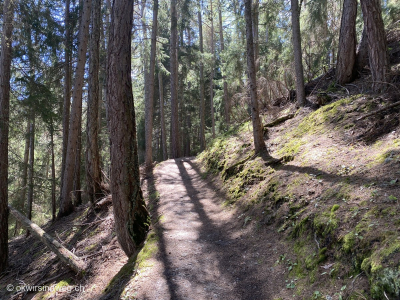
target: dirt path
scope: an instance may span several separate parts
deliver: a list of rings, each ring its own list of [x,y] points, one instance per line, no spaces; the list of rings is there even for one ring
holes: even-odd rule
[[[284,291],[284,279],[285,267],[275,263],[282,251],[280,244],[274,240],[273,234],[257,232],[250,226],[243,227],[245,215],[238,215],[222,207],[224,197],[210,180],[203,179],[193,158],[166,161],[154,171],[155,183],[153,187],[161,196],[157,206],[157,214],[161,217],[155,228],[159,238],[159,250],[157,256],[149,262],[150,266],[142,270],[136,281],[135,287],[137,299],[275,299],[276,294],[282,297],[288,296],[293,299],[293,295]]]

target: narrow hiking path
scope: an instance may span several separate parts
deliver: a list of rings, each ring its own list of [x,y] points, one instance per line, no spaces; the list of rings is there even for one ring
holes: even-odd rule
[[[165,161],[155,169],[154,178],[148,184],[148,189],[160,197],[155,210],[159,221],[153,226],[158,238],[158,252],[140,271],[135,280],[134,288],[137,299],[275,299],[275,297],[294,298],[286,288],[284,277],[286,267],[280,264],[275,264],[284,249],[273,232],[269,232],[265,228],[257,230],[250,225],[251,221],[247,219],[245,227],[245,216],[223,207],[224,197],[212,179],[203,179],[194,157]]]

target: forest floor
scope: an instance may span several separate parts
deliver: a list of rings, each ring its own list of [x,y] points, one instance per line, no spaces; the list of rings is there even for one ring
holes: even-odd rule
[[[138,254],[128,260],[119,246],[115,235],[112,205],[93,210],[83,204],[72,215],[45,226],[44,230],[88,263],[89,267],[85,275],[78,278],[34,237],[19,236],[10,241],[10,268],[0,279],[0,300],[33,299],[83,299],[96,300],[119,299],[263,299],[268,300],[307,299],[349,300],[364,299],[400,299],[400,191],[399,186],[400,166],[400,150],[399,106],[364,118],[360,118],[391,104],[398,98],[390,95],[360,95],[348,96],[346,92],[315,112],[309,108],[298,110],[290,103],[279,114],[296,112],[293,118],[272,127],[266,133],[266,142],[271,155],[282,160],[275,162],[254,154],[250,123],[245,124],[223,137],[217,139],[197,158],[185,158],[165,161],[156,166],[153,173],[142,177],[142,187],[152,218],[152,225],[145,244]],[[53,286],[54,290],[32,292],[16,290],[25,285],[32,286]],[[9,283],[15,288],[7,292]],[[264,123],[270,122],[265,115]]]

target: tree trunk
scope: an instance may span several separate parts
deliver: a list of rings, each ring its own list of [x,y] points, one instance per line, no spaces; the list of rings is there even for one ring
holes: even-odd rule
[[[167,160],[168,159],[168,155],[166,137],[165,115],[164,110],[164,94],[163,77],[161,71],[159,71],[158,74],[159,87],[160,107],[160,118],[161,138],[162,150],[163,156],[163,160]]]
[[[72,194],[73,194],[73,205],[76,207],[82,204],[81,178],[81,173],[82,151],[82,115],[81,113],[81,117],[78,122],[79,122],[78,141],[77,149],[75,159],[74,174]]]
[[[298,2],[298,0],[291,0],[292,29],[292,38],[294,55],[296,78],[296,92],[297,104],[301,107],[305,105],[305,95],[304,80],[304,76],[302,60],[301,35],[300,30],[300,12]]]
[[[71,195],[73,189],[76,157],[78,154],[79,138],[81,129],[82,105],[82,93],[84,81],[84,74],[88,39],[90,16],[91,0],[84,0],[81,23],[80,25],[79,34],[78,61],[76,66],[73,95],[73,101],[71,107],[71,111],[68,138],[68,144],[65,168],[60,203],[59,217],[60,217],[70,214],[74,208]]]
[[[101,102],[100,93],[100,89],[101,89],[99,77],[100,65],[100,30],[101,26],[100,22],[101,18],[101,0],[94,0],[92,5],[91,16],[92,30],[90,38],[89,72],[88,106],[87,111],[87,125],[86,130],[87,134],[86,157],[86,188],[88,199],[91,203],[95,203],[97,199],[103,196],[101,186],[102,178],[100,166],[99,139],[99,107]]]
[[[379,0],[361,0],[361,4],[364,22],[367,31],[369,50],[369,60],[373,83],[372,87],[374,91],[378,92],[385,87],[387,80],[387,74],[389,70],[388,56],[387,52],[386,37],[382,16],[381,3]]]
[[[259,115],[259,111],[257,93],[256,71],[255,67],[254,54],[253,33],[252,26],[252,11],[251,6],[252,0],[245,0],[245,18],[246,22],[247,52],[247,60],[248,74],[250,86],[251,108],[251,113],[253,129],[253,133],[255,149],[256,153],[266,151],[266,147],[263,138],[263,132]]]
[[[354,68],[356,57],[356,28],[357,6],[357,0],[344,0],[340,31],[339,44],[337,64],[336,71],[336,77],[339,84],[344,84],[348,83],[352,81],[354,77]]]
[[[64,94],[63,105],[62,128],[63,135],[62,150],[62,154],[61,177],[61,187],[60,191],[62,191],[62,187],[64,182],[64,178],[66,159],[68,142],[69,122],[70,117],[71,95],[71,63],[72,47],[71,40],[70,7],[70,0],[66,0],[65,15],[65,35],[64,72],[65,75],[64,80]]]
[[[171,84],[171,154],[172,158],[176,158],[180,157],[179,127],[178,108],[178,61],[177,44],[178,40],[177,33],[177,21],[176,0],[171,0],[171,29],[170,52],[170,60],[171,68],[170,72]]]
[[[147,211],[140,186],[140,181],[136,133],[134,103],[132,91],[131,64],[131,31],[133,23],[133,0],[114,0],[110,32],[110,38],[108,50],[107,85],[107,100],[111,149],[111,187],[116,231],[119,243],[124,251],[128,256],[133,255],[144,240],[149,226],[149,215]]]
[[[229,126],[230,120],[230,100],[228,96],[228,86],[227,84],[225,70],[222,71],[223,87],[224,95],[223,97],[225,106],[225,112],[224,110],[225,116],[225,121],[227,126]],[[222,19],[222,7],[221,0],[219,2],[219,12],[218,10],[219,16],[219,25],[220,37],[221,53],[223,53],[225,49],[224,48],[223,24]],[[221,59],[222,66],[224,66],[224,62],[225,63],[223,59]]]
[[[157,34],[158,26],[158,0],[154,0],[153,7],[153,16],[152,33],[151,40],[150,63],[150,68],[148,76],[148,96],[145,102],[145,144],[146,142],[145,151],[145,159],[146,167],[148,170],[152,168],[153,159],[152,156],[153,122],[153,113],[154,89],[155,73],[156,51]]]
[[[364,26],[362,34],[361,40],[357,48],[356,56],[355,69],[359,72],[367,66],[369,65],[368,44],[367,30],[365,26]]]
[[[256,73],[258,72],[260,63],[259,62],[259,39],[258,41],[259,35],[259,30],[258,26],[259,22],[259,0],[254,0],[252,7],[253,11],[252,22],[253,22],[252,27],[253,32],[254,52],[254,57],[255,63]]]
[[[206,145],[205,138],[205,115],[204,84],[204,69],[203,56],[204,52],[203,47],[203,42],[202,19],[201,15],[202,11],[202,0],[199,6],[198,16],[199,30],[199,39],[201,56],[200,61],[200,149],[201,151],[205,150]]]
[[[25,137],[24,162],[23,160],[23,162],[21,174],[22,179],[21,188],[21,192],[18,198],[17,209],[20,211],[24,211],[27,192],[28,175],[29,153],[29,146],[30,138],[29,140],[30,124],[30,120],[28,119]],[[14,236],[18,235],[21,225],[19,221],[16,221],[15,229],[14,232]]]
[[[35,139],[35,115],[36,114],[32,113],[32,117],[30,125],[29,140],[29,149],[30,147],[29,154],[30,152],[29,158],[29,162],[28,183],[28,188],[27,209],[27,217],[30,221],[32,218],[32,209],[33,205],[34,189],[34,161],[35,157],[34,153]],[[29,234],[29,232],[26,233]]]
[[[55,163],[54,144],[54,126],[52,123],[50,131],[51,143],[50,148],[51,146],[51,180],[52,182],[51,191],[52,215],[52,222],[54,222],[56,218],[56,180]]]
[[[11,66],[12,52],[13,8],[13,2],[9,0],[4,0],[3,5],[3,11],[2,42],[0,58],[0,142],[1,140],[0,147],[0,274],[7,268],[8,262],[8,216],[9,212],[8,207],[8,152],[9,130],[9,114]]]
[[[17,219],[35,236],[49,248],[52,252],[56,254],[59,259],[77,273],[80,274],[86,270],[87,266],[85,262],[76,256],[40,228],[39,226],[32,222],[14,208],[11,206],[8,207],[12,215]]]
[[[211,65],[210,84],[210,103],[211,111],[212,131],[212,137],[215,138],[215,125],[214,104],[214,98],[213,100],[214,94],[213,88],[214,86],[214,79],[215,59],[214,40],[213,9],[212,1],[210,1],[210,8],[211,8],[210,12],[211,18],[210,16],[211,26],[210,32],[211,36],[211,49],[212,61]]]
[[[191,142],[190,144],[191,138],[191,120],[190,111],[186,111],[186,133],[187,133],[185,137],[185,155],[186,157],[190,157],[191,155]]]

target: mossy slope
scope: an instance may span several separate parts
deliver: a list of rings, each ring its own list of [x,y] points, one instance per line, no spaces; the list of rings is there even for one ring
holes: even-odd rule
[[[250,212],[257,228],[273,225],[286,241],[296,259],[296,263],[291,269],[289,278],[301,279],[296,289],[303,299],[314,299],[314,291],[324,286],[326,296],[339,278],[353,287],[353,291],[345,288],[337,293],[338,297],[347,295],[348,299],[382,299],[400,297],[400,208],[397,200],[400,196],[396,174],[400,174],[399,138],[390,133],[381,135],[374,142],[366,132],[372,120],[357,122],[357,118],[377,108],[374,101],[363,95],[357,95],[342,99],[312,112],[299,112],[296,118],[272,129],[267,143],[273,158],[290,157],[285,164],[272,165],[255,155],[250,131],[245,125],[233,135],[215,139],[208,149],[199,156],[206,172],[220,175],[228,197],[227,204],[237,205]],[[368,276],[369,289],[354,288],[353,277]],[[368,136],[368,144],[353,136]],[[321,273],[321,265],[330,267]]]

